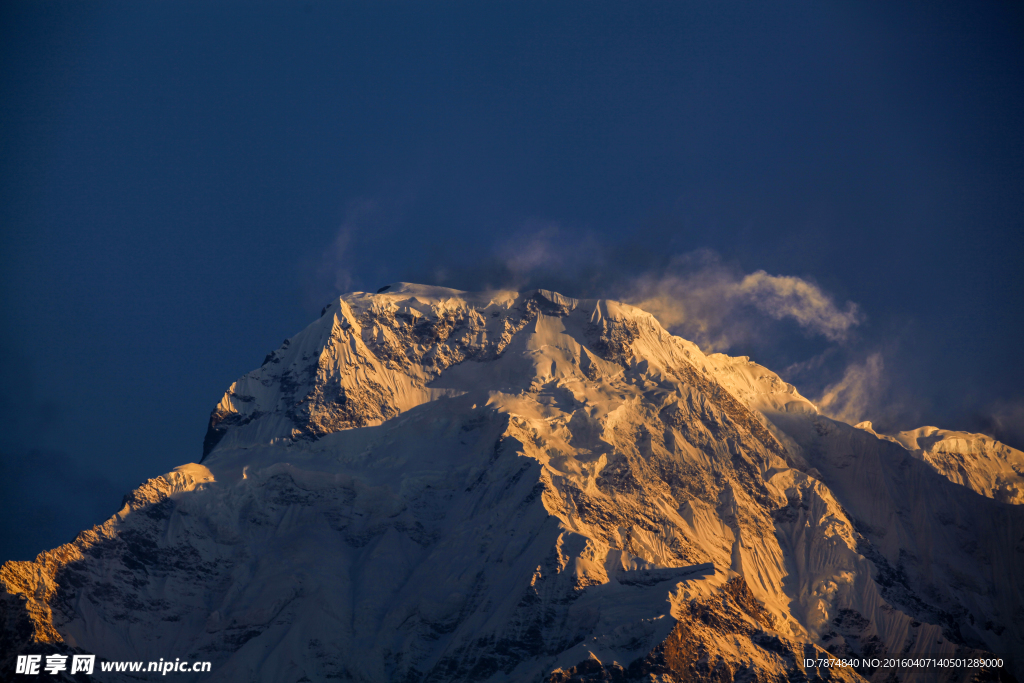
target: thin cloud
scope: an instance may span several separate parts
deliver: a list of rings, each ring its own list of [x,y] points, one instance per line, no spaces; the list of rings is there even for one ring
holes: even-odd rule
[[[592,279],[594,270],[605,270],[606,261],[604,252],[592,235],[565,231],[557,222],[531,219],[525,221],[504,240],[497,244],[493,252],[497,267],[490,270],[487,284],[513,289],[526,289],[538,287],[551,289],[567,285],[575,291],[584,286],[586,281]],[[580,293],[570,291],[565,294]]]
[[[499,245],[498,251],[509,271],[515,275],[520,276],[564,266],[566,255],[565,249],[559,247],[556,243],[559,237],[559,229],[556,223],[540,223],[532,221],[525,224],[521,235],[517,239],[509,240]]]
[[[813,283],[795,276],[774,276],[762,270],[747,274],[723,264],[715,252],[701,251],[675,258],[664,272],[636,277],[627,288],[625,298],[655,315],[666,327],[709,350],[724,350],[750,339],[762,325],[760,318],[767,317],[777,320],[791,319],[808,334],[822,336],[831,342],[844,342],[864,317],[852,301],[840,307],[830,295]]]
[[[831,341],[844,341],[852,328],[861,323],[862,317],[855,303],[848,302],[844,308],[839,308],[827,294],[814,284],[795,276],[772,276],[760,270],[743,278],[736,288],[736,294],[751,303],[760,311],[778,320],[792,318],[803,328],[813,333],[822,335]]]
[[[1000,441],[1018,449],[1024,450],[1024,399],[1014,401],[1001,401],[994,404],[983,414],[978,416],[979,430]]]
[[[370,226],[380,218],[380,211],[377,203],[371,200],[357,200],[348,205],[344,221],[340,226],[331,245],[323,252],[321,262],[318,269],[318,275],[321,282],[328,283],[339,293],[349,291],[354,281],[352,259],[351,255],[353,238],[357,232]]]
[[[840,380],[826,387],[821,397],[815,402],[821,412],[835,419],[852,424],[856,424],[871,417],[878,418],[875,414],[883,404],[887,386],[884,363],[881,353],[874,353],[866,358],[862,363],[855,363],[848,366]]]
[[[372,199],[358,199],[348,203],[345,214],[330,243],[307,261],[302,268],[307,307],[312,311],[319,310],[327,300],[348,292],[365,283],[368,273],[365,261],[360,261],[359,254],[369,246],[388,238],[395,225],[399,224],[402,213],[402,203],[396,201],[384,202]]]

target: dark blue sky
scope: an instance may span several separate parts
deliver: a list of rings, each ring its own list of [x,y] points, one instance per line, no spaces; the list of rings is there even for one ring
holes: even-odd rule
[[[209,412],[227,386],[313,318],[338,289],[372,289],[400,279],[468,288],[506,284],[549,286],[571,295],[616,295],[638,278],[671,275],[698,248],[717,252],[719,267],[740,276],[759,270],[813,281],[839,304],[857,303],[864,321],[840,344],[766,317],[729,349],[784,371],[811,397],[874,353],[884,358],[885,380],[873,418],[897,429],[926,424],[995,431],[1020,447],[1024,409],[1024,274],[1024,21],[1017,3],[610,3],[64,3],[6,2],[0,9],[0,236],[3,327],[0,333],[0,515],[0,559],[27,558],[114,512],[123,493],[142,480],[198,458]],[[517,248],[539,242],[561,255],[518,270]]]

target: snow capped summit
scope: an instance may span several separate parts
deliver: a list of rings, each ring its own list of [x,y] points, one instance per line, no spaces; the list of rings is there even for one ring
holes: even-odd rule
[[[319,681],[840,680],[966,680],[978,671],[895,668],[805,669],[804,658],[913,656],[960,657],[999,653],[1018,677],[1024,666],[1024,508],[1016,503],[1019,452],[973,435],[923,430],[885,438],[825,417],[793,387],[750,359],[710,354],[669,333],[647,312],[614,301],[573,299],[548,291],[474,293],[397,282],[376,293],[351,293],[326,306],[321,317],[269,355],[263,365],[232,384],[212,412],[203,461],[144,483],[113,518],[33,562],[8,562],[0,571],[4,651],[30,647],[126,660],[154,660],[168,653],[213,661],[218,680]]]
[[[999,442],[987,435],[944,430],[933,427],[923,427],[915,430],[900,432],[894,435],[895,440],[909,450],[913,456],[928,463],[938,472],[951,481],[969,488],[982,495],[1011,504],[1024,504],[1024,453]]]
[[[609,329],[621,330],[611,343],[623,343],[636,330],[652,331],[661,340],[670,337],[650,314],[618,302],[575,300],[542,289],[521,294],[507,291],[473,294],[447,288],[397,283],[376,294],[357,292],[326,305],[320,318],[268,356],[262,366],[231,385],[212,414],[204,449],[204,457],[217,447],[270,442],[276,439],[316,438],[341,429],[373,425],[452,391],[432,385],[448,367],[467,361],[497,360],[515,336],[539,315],[566,317],[596,340]],[[527,334],[541,337],[552,332],[534,329]],[[585,354],[581,363],[590,368],[590,357]],[[521,381],[522,372],[515,372],[512,382]]]

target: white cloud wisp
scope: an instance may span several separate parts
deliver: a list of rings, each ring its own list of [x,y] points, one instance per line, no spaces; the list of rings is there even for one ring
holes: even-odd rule
[[[810,281],[794,276],[775,276],[760,270],[746,275],[722,264],[712,252],[698,252],[674,260],[669,269],[659,275],[646,275],[635,279],[627,289],[626,299],[653,314],[668,328],[712,351],[722,350],[749,339],[759,328],[757,317],[766,316],[776,320],[791,319],[808,334],[819,335],[833,342],[843,342],[864,318],[855,303],[848,302],[841,308],[826,292]]]

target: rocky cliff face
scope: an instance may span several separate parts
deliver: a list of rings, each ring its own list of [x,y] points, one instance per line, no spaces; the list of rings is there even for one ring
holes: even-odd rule
[[[986,446],[984,469],[965,455],[952,477],[929,438],[886,437],[828,419],[772,372],[743,358],[710,355],[666,332],[650,314],[615,302],[574,300],[547,291],[476,294],[400,283],[378,294],[348,294],[229,389],[212,414],[204,459],[141,485],[112,519],[31,562],[9,562],[0,569],[0,644],[9,656],[31,650],[93,653],[111,660],[153,660],[170,656],[213,661],[212,680],[297,681],[692,681],[856,679],[923,681],[1021,676],[1024,657],[1024,508],[1009,490],[1017,452]],[[900,668],[804,669],[802,659],[826,656],[961,656],[997,652],[1009,665],[1003,672]],[[1005,477],[991,486],[979,469]]]

